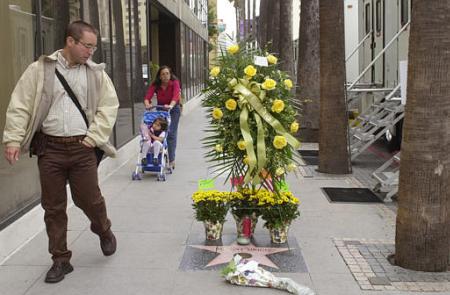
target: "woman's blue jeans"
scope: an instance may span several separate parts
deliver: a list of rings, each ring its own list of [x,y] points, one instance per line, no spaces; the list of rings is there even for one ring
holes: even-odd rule
[[[180,115],[181,115],[181,110],[179,104],[178,104],[174,106],[170,112],[171,120],[168,137],[167,139],[168,147],[169,158],[169,162],[171,162],[175,160],[175,155],[177,143],[177,133]]]

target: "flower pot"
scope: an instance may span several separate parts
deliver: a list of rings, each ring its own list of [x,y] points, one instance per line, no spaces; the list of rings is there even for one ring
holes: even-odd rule
[[[286,225],[279,227],[273,228],[269,228],[269,230],[271,238],[271,242],[275,244],[282,244],[287,242],[288,236],[289,225],[287,223]]]
[[[244,234],[248,235],[249,239],[252,235],[253,236],[256,225],[258,220],[258,215],[254,212],[251,214],[240,217],[234,213],[232,213],[236,223],[237,235],[239,237],[244,235]],[[243,221],[247,218],[251,219],[250,220],[250,232],[249,236],[248,234],[245,229],[245,226],[249,225]]]
[[[223,223],[219,222],[214,222],[216,223],[207,220],[207,221],[202,222],[204,223],[205,231],[205,235],[207,240],[217,240],[221,239],[222,235],[223,227]]]

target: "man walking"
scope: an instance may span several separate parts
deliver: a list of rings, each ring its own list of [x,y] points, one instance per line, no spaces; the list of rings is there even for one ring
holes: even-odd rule
[[[67,247],[66,183],[69,184],[75,205],[82,209],[91,222],[91,230],[99,236],[102,253],[107,256],[114,254],[116,250],[116,239],[111,230],[111,223],[107,216],[105,201],[98,186],[97,163],[94,147],[100,148],[109,156],[115,156],[115,150],[108,142],[117,114],[118,100],[113,84],[104,70],[104,65],[94,63],[90,59],[96,49],[98,31],[88,23],[81,21],[74,21],[67,28],[65,38],[65,47],[49,56],[42,56],[28,67],[18,82],[11,96],[11,100],[7,110],[3,142],[5,146],[5,157],[12,166],[19,158],[20,150],[24,152],[29,150],[38,156],[38,163],[42,193],[41,204],[45,211],[44,219],[49,240],[49,251],[52,256],[53,263],[44,280],[49,283],[61,282],[65,275],[74,270],[70,263],[71,252]]]

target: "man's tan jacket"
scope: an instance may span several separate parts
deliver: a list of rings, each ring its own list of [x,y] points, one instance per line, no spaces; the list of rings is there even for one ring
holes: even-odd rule
[[[53,88],[55,77],[55,70],[57,59],[57,51],[49,56],[42,56],[25,70],[15,87],[7,110],[3,141],[6,146],[21,148],[23,152],[29,151],[31,141],[36,131],[38,131],[49,112],[53,98]],[[111,80],[104,70],[105,64],[97,64],[89,60],[86,64],[87,82],[87,100],[85,112],[89,122],[89,126],[85,141],[104,150],[106,155],[114,157],[116,153],[115,149],[109,142],[109,138],[116,120],[119,104],[116,92]]]

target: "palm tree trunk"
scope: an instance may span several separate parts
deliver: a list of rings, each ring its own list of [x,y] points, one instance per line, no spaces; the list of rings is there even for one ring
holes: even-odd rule
[[[258,33],[257,31],[258,37],[258,41],[260,48],[265,48],[267,45],[267,38],[268,24],[268,20],[267,16],[268,10],[269,0],[260,0],[260,11],[258,21]]]
[[[287,1],[280,1],[279,4],[280,17],[279,28],[279,56],[281,61],[280,65],[280,69],[287,72],[292,78],[294,75],[294,69],[295,63],[294,56],[294,52],[292,36],[292,1],[291,0]]]
[[[320,75],[319,36],[320,32],[319,27],[319,0],[301,0],[300,24],[298,60],[297,67],[297,83],[298,85],[296,95],[297,99],[302,102],[302,116],[298,119],[301,124],[300,135],[300,139],[305,142],[318,142],[319,134],[320,100]]]
[[[345,78],[344,19],[344,14],[343,1],[327,0],[319,0],[320,29],[320,119],[319,142],[319,171],[324,173],[341,174],[351,173],[351,166],[348,147],[348,127],[347,104],[344,86]]]
[[[114,26],[115,30],[114,63],[114,81],[116,88],[121,107],[130,106],[129,94],[129,90],[127,82],[127,77],[126,58],[124,36],[122,5],[121,1],[112,1],[113,5]]]
[[[270,51],[275,52],[273,53],[279,54],[280,52],[279,36],[280,30],[280,5],[279,1],[270,1],[268,7],[267,15],[266,16],[268,20],[267,38],[267,42],[271,44],[269,47]]]
[[[407,91],[408,95],[405,112],[400,172],[395,258],[396,264],[402,267],[422,271],[446,271],[450,260],[450,120],[450,102],[449,98],[450,88],[450,41],[448,34],[450,27],[450,3],[446,1],[429,2],[412,0],[412,19],[410,31],[410,37]]]

